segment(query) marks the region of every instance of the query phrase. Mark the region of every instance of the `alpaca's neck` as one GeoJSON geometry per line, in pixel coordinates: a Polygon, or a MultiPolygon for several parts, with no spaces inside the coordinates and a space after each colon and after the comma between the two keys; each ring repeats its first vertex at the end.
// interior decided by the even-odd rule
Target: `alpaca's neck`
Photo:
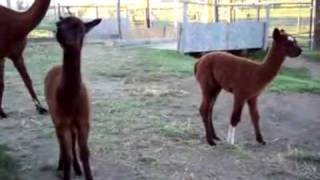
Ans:
{"type": "Polygon", "coordinates": [[[266,83],[272,81],[278,73],[280,70],[281,66],[284,61],[286,56],[284,50],[278,47],[278,46],[274,41],[267,55],[264,60],[265,61],[261,64],[260,73],[261,77],[262,75],[262,81],[263,79],[266,83]]]}
{"type": "Polygon", "coordinates": [[[35,0],[35,1],[29,10],[25,12],[19,14],[19,16],[16,23],[17,27],[16,28],[17,32],[19,35],[23,35],[25,36],[37,26],[41,21],[44,17],[49,7],[50,3],[51,0],[35,0]]]}
{"type": "Polygon", "coordinates": [[[64,49],[63,65],[62,67],[63,71],[62,78],[62,84],[63,90],[69,97],[71,96],[75,96],[79,94],[82,81],[81,76],[81,48],[69,47],[64,49]]]}

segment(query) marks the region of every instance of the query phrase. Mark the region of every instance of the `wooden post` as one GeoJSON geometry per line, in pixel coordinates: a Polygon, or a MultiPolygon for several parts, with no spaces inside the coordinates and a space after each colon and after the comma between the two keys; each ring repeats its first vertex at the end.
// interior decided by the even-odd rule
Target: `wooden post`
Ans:
{"type": "Polygon", "coordinates": [[[310,11],[309,26],[309,33],[308,31],[309,35],[309,48],[312,48],[313,44],[312,45],[313,39],[312,41],[313,35],[312,37],[313,25],[313,19],[314,15],[313,17],[314,13],[313,14],[314,10],[314,0],[311,0],[310,11]]]}
{"type": "Polygon", "coordinates": [[[122,39],[122,33],[121,18],[121,0],[118,0],[117,3],[117,15],[118,25],[118,29],[119,39],[122,39]]]}
{"type": "Polygon", "coordinates": [[[58,18],[60,18],[62,16],[61,11],[61,6],[59,2],[58,5],[58,18]]]}
{"type": "Polygon", "coordinates": [[[266,20],[265,24],[266,22],[265,29],[265,34],[264,41],[264,45],[263,49],[266,50],[267,50],[268,46],[269,29],[270,25],[270,11],[271,7],[272,6],[268,5],[266,7],[266,20]]]}
{"type": "Polygon", "coordinates": [[[183,53],[184,53],[184,49],[183,44],[184,46],[183,42],[184,44],[183,36],[182,36],[186,28],[186,26],[188,22],[188,2],[183,2],[183,20],[182,24],[179,28],[178,40],[177,47],[178,52],[183,53]]]}
{"type": "Polygon", "coordinates": [[[208,0],[208,22],[211,23],[213,22],[213,0],[208,0]]]}
{"type": "Polygon", "coordinates": [[[218,0],[215,0],[215,22],[219,22],[219,11],[218,0]]]}
{"type": "Polygon", "coordinates": [[[312,48],[318,50],[320,49],[320,0],[315,0],[314,9],[315,16],[314,17],[314,32],[313,43],[312,48]]]}
{"type": "Polygon", "coordinates": [[[179,11],[179,0],[175,0],[174,11],[175,16],[174,25],[175,29],[179,28],[178,27],[179,15],[178,9],[179,11]]]}
{"type": "Polygon", "coordinates": [[[229,23],[233,22],[232,21],[232,17],[233,17],[232,13],[233,9],[233,6],[231,5],[233,1],[231,0],[229,0],[229,2],[230,6],[228,7],[229,15],[229,23]]]}
{"type": "Polygon", "coordinates": [[[99,6],[96,6],[96,18],[99,18],[99,6]]]}
{"type": "Polygon", "coordinates": [[[147,28],[150,28],[151,27],[150,12],[150,0],[145,0],[146,14],[146,20],[147,28]]]}
{"type": "Polygon", "coordinates": [[[183,11],[183,25],[186,25],[188,22],[189,21],[188,16],[188,3],[186,2],[184,2],[183,11]]]}
{"type": "Polygon", "coordinates": [[[257,14],[257,21],[260,21],[260,10],[261,12],[260,8],[260,4],[261,0],[258,0],[257,14]]]}

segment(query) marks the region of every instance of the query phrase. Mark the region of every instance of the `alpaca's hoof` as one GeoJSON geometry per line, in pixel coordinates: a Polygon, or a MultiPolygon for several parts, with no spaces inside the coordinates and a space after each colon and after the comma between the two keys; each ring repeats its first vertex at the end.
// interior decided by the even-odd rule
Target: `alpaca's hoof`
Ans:
{"type": "Polygon", "coordinates": [[[266,142],[262,139],[264,138],[257,138],[257,142],[262,145],[266,145],[266,142]]]}
{"type": "Polygon", "coordinates": [[[7,118],[9,116],[2,110],[0,110],[0,117],[3,118],[7,118]]]}
{"type": "Polygon", "coordinates": [[[79,164],[74,164],[74,171],[77,177],[78,176],[82,176],[82,172],[80,167],[79,164]]]}
{"type": "Polygon", "coordinates": [[[41,106],[39,105],[37,106],[36,107],[36,108],[39,114],[44,115],[46,115],[48,112],[48,110],[47,110],[41,106]]]}
{"type": "Polygon", "coordinates": [[[63,167],[62,166],[58,166],[56,170],[58,171],[62,171],[63,169],[63,167]]]}
{"type": "Polygon", "coordinates": [[[221,140],[218,136],[214,136],[213,139],[218,141],[222,141],[221,140]]]}
{"type": "Polygon", "coordinates": [[[211,140],[207,140],[207,141],[210,146],[215,146],[216,144],[213,140],[209,139],[211,140]]]}
{"type": "Polygon", "coordinates": [[[263,141],[257,141],[262,145],[266,145],[266,142],[262,140],[263,141]]]}
{"type": "Polygon", "coordinates": [[[74,169],[76,176],[82,176],[82,172],[81,169],[74,169]]]}

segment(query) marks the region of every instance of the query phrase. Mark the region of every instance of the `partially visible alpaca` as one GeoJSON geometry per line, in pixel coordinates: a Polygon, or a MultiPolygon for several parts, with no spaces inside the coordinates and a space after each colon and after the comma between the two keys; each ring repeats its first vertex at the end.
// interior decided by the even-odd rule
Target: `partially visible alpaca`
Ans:
{"type": "Polygon", "coordinates": [[[48,9],[50,4],[50,0],[36,0],[32,6],[28,11],[24,12],[17,12],[7,8],[0,6],[0,117],[4,118],[8,115],[2,110],[2,102],[4,87],[4,78],[5,58],[10,58],[23,80],[32,98],[38,112],[38,113],[43,114],[47,112],[47,110],[43,108],[39,100],[38,99],[33,87],[32,82],[24,62],[23,54],[27,41],[27,36],[41,21],[44,17],[48,9]]]}
{"type": "Polygon", "coordinates": [[[200,111],[206,132],[206,136],[207,142],[211,145],[215,145],[215,140],[219,140],[218,136],[216,135],[212,121],[212,113],[215,101],[221,90],[223,89],[234,94],[234,104],[228,132],[228,142],[234,144],[235,128],[240,121],[243,107],[245,103],[248,103],[250,113],[256,136],[256,140],[262,144],[266,144],[260,131],[258,107],[257,106],[259,96],[270,82],[272,81],[279,71],[282,64],[287,56],[292,57],[296,57],[300,55],[302,51],[294,37],[288,34],[283,30],[279,30],[276,28],[273,32],[273,42],[270,50],[263,63],[257,63],[246,58],[239,57],[223,52],[210,53],[200,58],[200,59],[195,65],[195,75],[202,91],[202,101],[200,111]]]}
{"type": "Polygon", "coordinates": [[[81,175],[82,174],[80,166],[77,159],[76,143],[78,143],[80,154],[80,159],[82,163],[86,180],[93,180],[89,160],[89,149],[87,144],[90,127],[90,102],[86,87],[82,81],[81,74],[81,51],[85,34],[101,22],[101,19],[97,19],[88,23],[84,23],[79,19],[75,17],[68,17],[66,18],[62,18],[57,24],[57,32],[56,37],[64,52],[63,61],[63,65],[52,68],[48,73],[45,80],[45,95],[55,128],[60,147],[60,157],[58,170],[63,170],[64,174],[64,180],[70,180],[70,175],[71,163],[73,162],[74,169],[77,175],[81,175]]]}

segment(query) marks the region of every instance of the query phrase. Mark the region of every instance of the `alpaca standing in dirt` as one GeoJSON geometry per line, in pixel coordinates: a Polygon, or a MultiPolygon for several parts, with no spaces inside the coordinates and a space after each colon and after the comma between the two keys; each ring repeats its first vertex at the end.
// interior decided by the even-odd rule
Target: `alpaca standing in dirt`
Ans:
{"type": "Polygon", "coordinates": [[[37,110],[40,114],[44,114],[48,111],[42,107],[33,88],[32,81],[28,73],[25,65],[23,56],[23,52],[25,48],[27,39],[27,35],[39,24],[44,17],[47,11],[50,4],[50,0],[36,0],[32,7],[28,11],[20,13],[21,12],[16,12],[7,8],[0,6],[0,117],[4,118],[8,115],[2,110],[2,102],[4,87],[4,74],[5,62],[4,58],[9,58],[12,60],[15,67],[18,71],[24,82],[32,98],[37,110]]]}
{"type": "Polygon", "coordinates": [[[296,57],[300,55],[302,51],[294,37],[291,36],[283,30],[279,31],[276,27],[273,32],[273,41],[272,46],[267,55],[263,63],[257,63],[246,58],[239,57],[226,53],[220,52],[214,53],[210,53],[200,58],[198,62],[195,65],[195,75],[202,91],[202,102],[200,107],[200,111],[206,132],[206,136],[207,142],[211,145],[215,145],[215,140],[220,140],[216,134],[214,128],[212,121],[212,113],[215,101],[221,90],[223,89],[234,94],[234,100],[233,111],[231,117],[227,141],[234,145],[235,128],[240,121],[243,107],[246,102],[248,103],[250,113],[256,136],[256,140],[262,144],[266,144],[260,131],[258,107],[257,106],[258,97],[266,87],[275,77],[279,71],[282,64],[287,56],[292,57],[296,57]]]}
{"type": "Polygon", "coordinates": [[[45,95],[55,128],[60,147],[60,157],[58,170],[63,170],[64,174],[64,180],[70,180],[70,171],[72,162],[76,174],[81,175],[82,174],[80,166],[78,162],[76,148],[76,143],[78,143],[80,157],[83,167],[86,180],[93,180],[90,167],[89,158],[89,151],[87,143],[90,129],[90,101],[86,87],[82,81],[81,74],[81,51],[85,34],[101,22],[101,18],[84,24],[80,19],[73,17],[68,17],[66,18],[61,18],[57,25],[57,32],[56,37],[64,52],[63,61],[63,65],[52,68],[48,73],[45,80],[45,95]]]}

